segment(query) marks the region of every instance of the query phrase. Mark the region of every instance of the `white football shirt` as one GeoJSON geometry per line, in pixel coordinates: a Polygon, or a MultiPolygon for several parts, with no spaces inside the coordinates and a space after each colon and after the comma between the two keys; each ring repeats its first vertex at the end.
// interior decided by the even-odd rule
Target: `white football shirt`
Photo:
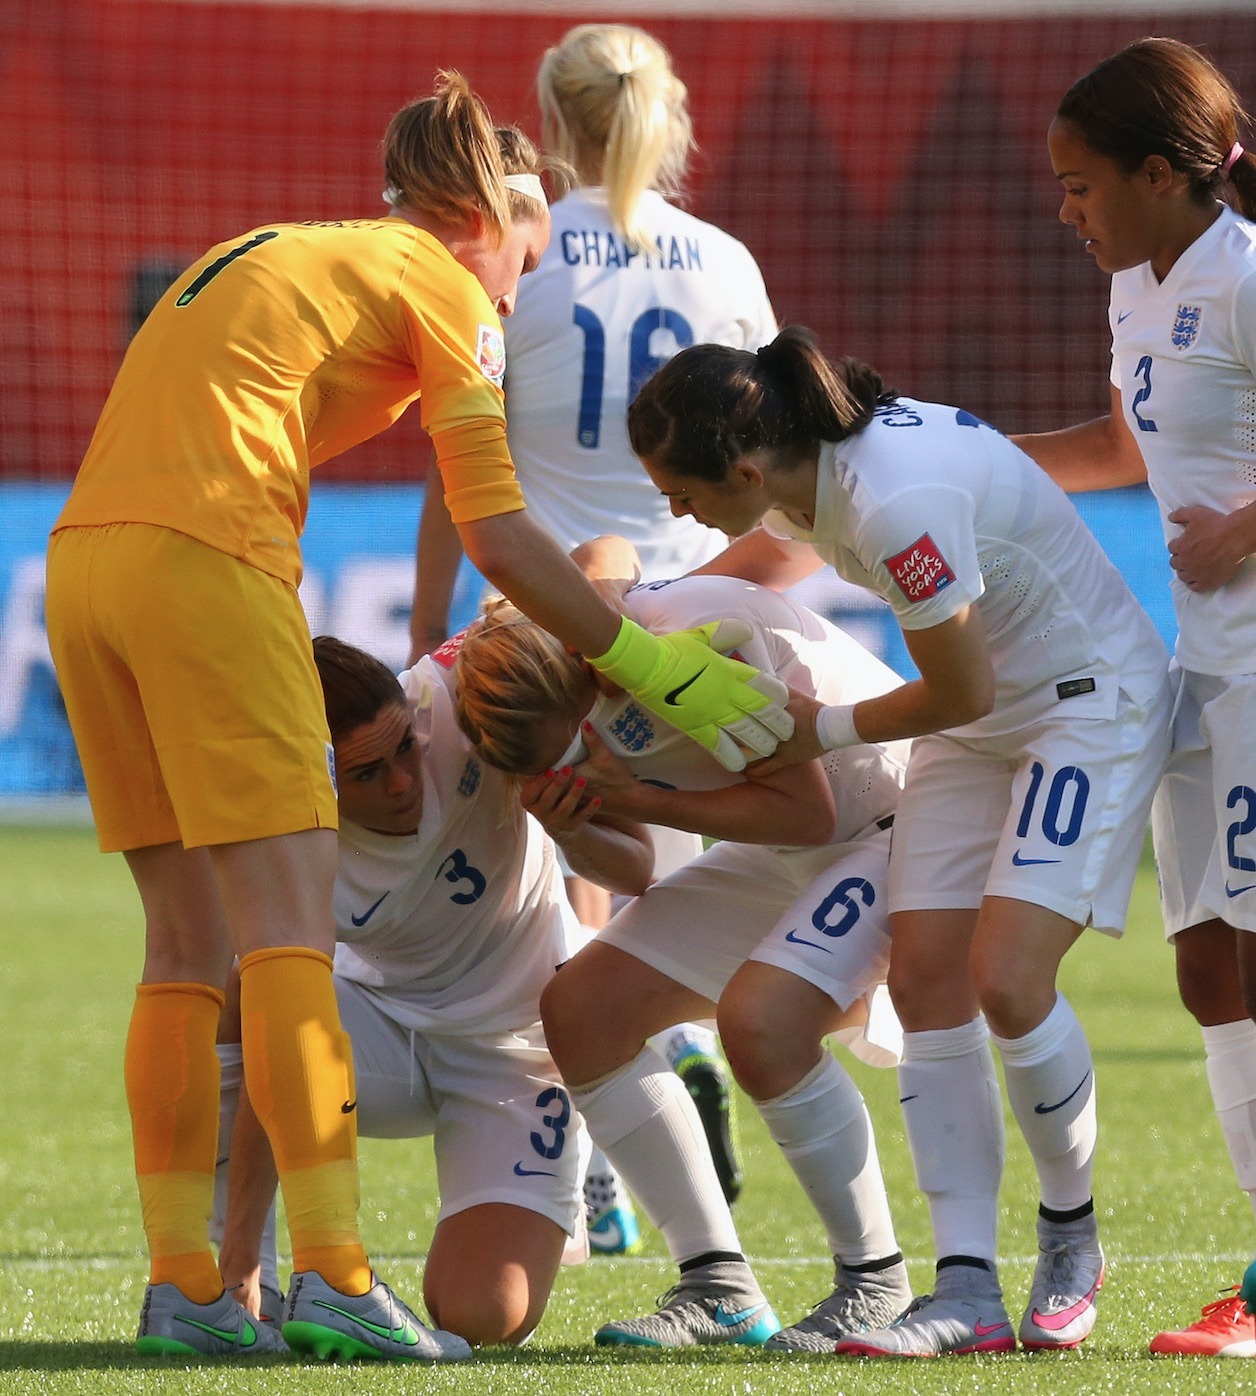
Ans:
{"type": "Polygon", "coordinates": [[[676,576],[710,559],[725,546],[724,536],[687,519],[675,519],[631,451],[626,430],[627,407],[644,380],[681,348],[708,341],[751,350],[773,339],[777,328],[759,267],[743,243],[668,203],[653,190],[644,196],[640,216],[653,242],[647,252],[632,252],[613,230],[604,191],[583,188],[552,205],[552,238],[537,270],[521,280],[516,310],[504,323],[507,349],[506,387],[509,447],[531,516],[566,548],[607,532],[626,537],[638,547],[645,580],[676,576]]]}
{"type": "MultiPolygon", "coordinates": [[[[1215,223],[1180,256],[1163,282],[1158,282],[1148,262],[1112,277],[1109,317],[1113,341],[1113,375],[1127,423],[1141,450],[1168,540],[1182,531],[1167,516],[1181,506],[1202,505],[1227,514],[1256,500],[1256,225],[1224,206],[1215,223]]],[[[1179,629],[1176,654],[1183,668],[1219,676],[1256,672],[1256,558],[1248,557],[1230,583],[1208,593],[1194,593],[1171,572],[1171,587],[1179,629]]]]}
{"type": "MultiPolygon", "coordinates": [[[[627,602],[635,617],[644,627],[661,633],[732,617],[750,623],[751,637],[733,653],[747,663],[828,704],[852,703],[886,692],[903,682],[892,670],[830,622],[770,590],[732,578],[708,576],[639,585],[627,594],[627,602]]],[[[629,762],[637,778],[688,791],[719,789],[739,782],[744,778],[725,769],[708,751],[640,706],[628,695],[598,698],[589,720],[612,751],[629,762]]],[[[837,808],[837,827],[830,843],[842,844],[873,828],[896,808],[910,747],[906,741],[881,745],[861,744],[825,756],[824,763],[837,808]]]]}
{"type": "Polygon", "coordinates": [[[423,806],[419,829],[413,836],[386,836],[342,820],[334,905],[337,940],[335,972],[385,995],[390,1018],[415,1030],[467,1035],[515,1028],[537,1021],[539,994],[557,966],[583,942],[566,899],[552,841],[519,805],[517,786],[477,759],[455,718],[452,672],[430,655],[400,677],[415,716],[422,756],[423,806]]]}
{"type": "Polygon", "coordinates": [[[807,539],[841,576],[885,598],[905,631],[933,627],[975,603],[987,633],[996,679],[995,707],[987,717],[952,731],[959,736],[1007,734],[1060,701],[1076,716],[1113,716],[1120,686],[1142,702],[1154,699],[1168,659],[1155,628],[1062,491],[1016,446],[980,419],[955,407],[900,398],[878,411],[867,428],[838,445],[821,445],[814,527],[774,510],[764,521],[769,530],[807,539]]]}

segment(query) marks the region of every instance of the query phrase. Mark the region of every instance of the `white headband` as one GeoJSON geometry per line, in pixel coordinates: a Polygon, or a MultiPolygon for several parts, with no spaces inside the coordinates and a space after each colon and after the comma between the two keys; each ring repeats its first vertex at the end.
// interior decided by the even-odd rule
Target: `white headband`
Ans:
{"type": "Polygon", "coordinates": [[[539,201],[543,204],[547,203],[545,192],[539,176],[535,174],[509,174],[504,177],[504,182],[507,188],[539,201]]]}
{"type": "MultiPolygon", "coordinates": [[[[504,182],[506,187],[547,205],[545,192],[539,176],[535,174],[513,174],[504,176],[504,182]]],[[[389,185],[382,193],[383,202],[394,207],[399,206],[403,199],[401,191],[395,186],[389,185]]]]}

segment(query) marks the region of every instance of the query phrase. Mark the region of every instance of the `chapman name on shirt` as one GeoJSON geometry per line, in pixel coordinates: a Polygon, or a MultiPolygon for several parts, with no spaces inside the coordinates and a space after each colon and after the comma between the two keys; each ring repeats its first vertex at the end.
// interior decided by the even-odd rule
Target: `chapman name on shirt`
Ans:
{"type": "Polygon", "coordinates": [[[623,239],[604,229],[564,230],[561,234],[562,257],[567,266],[584,265],[613,268],[629,268],[635,261],[643,270],[670,270],[703,271],[699,238],[656,237],[653,244],[643,252],[632,249],[623,239]]]}

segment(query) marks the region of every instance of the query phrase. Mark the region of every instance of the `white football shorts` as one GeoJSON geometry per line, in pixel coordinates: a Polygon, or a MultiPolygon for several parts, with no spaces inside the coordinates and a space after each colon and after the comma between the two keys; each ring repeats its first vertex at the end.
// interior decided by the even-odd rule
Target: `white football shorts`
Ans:
{"type": "Polygon", "coordinates": [[[545,1044],[539,1022],[510,1032],[474,1037],[423,1035],[401,1026],[387,1016],[387,995],[337,976],[334,980],[343,1028],[351,1037],[358,1098],[358,1133],[364,1137],[407,1138],[433,1136],[440,1200],[439,1220],[485,1203],[508,1203],[542,1214],[573,1237],[583,1213],[583,1183],[589,1148],[587,1135],[545,1044]]]}
{"type": "Polygon", "coordinates": [[[1005,735],[965,742],[942,733],[915,740],[895,824],[890,873],[890,911],[978,908],[988,894],[1044,907],[1080,925],[1120,936],[1144,843],[1153,796],[1168,759],[1171,694],[1167,680],[1150,703],[1142,706],[1121,690],[1112,716],[1070,715],[1067,700],[1053,705],[1045,717],[1005,735]]]}
{"type": "Polygon", "coordinates": [[[1256,931],[1256,675],[1221,677],[1180,670],[1175,664],[1171,673],[1177,689],[1173,727],[1173,748],[1168,770],[1153,807],[1153,835],[1159,873],[1166,935],[1171,939],[1178,931],[1215,918],[1246,931],[1256,931]]]}
{"type": "Polygon", "coordinates": [[[853,1026],[834,1035],[863,1060],[880,1067],[897,1064],[902,1037],[883,988],[889,961],[887,890],[890,835],[889,828],[841,845],[783,850],[765,846],[719,843],[624,907],[597,938],[624,951],[716,1004],[735,971],[749,959],[791,972],[819,989],[850,1014],[853,1026]]]}

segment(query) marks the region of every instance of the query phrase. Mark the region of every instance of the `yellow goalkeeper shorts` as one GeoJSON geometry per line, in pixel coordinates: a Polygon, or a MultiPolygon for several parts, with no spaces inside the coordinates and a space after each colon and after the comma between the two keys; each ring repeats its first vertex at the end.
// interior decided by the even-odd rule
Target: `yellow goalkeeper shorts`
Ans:
{"type": "Polygon", "coordinates": [[[60,530],[52,537],[48,557],[47,629],[56,671],[85,775],[102,851],[119,851],[179,841],[188,847],[243,841],[337,824],[331,747],[308,628],[295,588],[187,535],[147,524],[119,523],[60,530]]]}

